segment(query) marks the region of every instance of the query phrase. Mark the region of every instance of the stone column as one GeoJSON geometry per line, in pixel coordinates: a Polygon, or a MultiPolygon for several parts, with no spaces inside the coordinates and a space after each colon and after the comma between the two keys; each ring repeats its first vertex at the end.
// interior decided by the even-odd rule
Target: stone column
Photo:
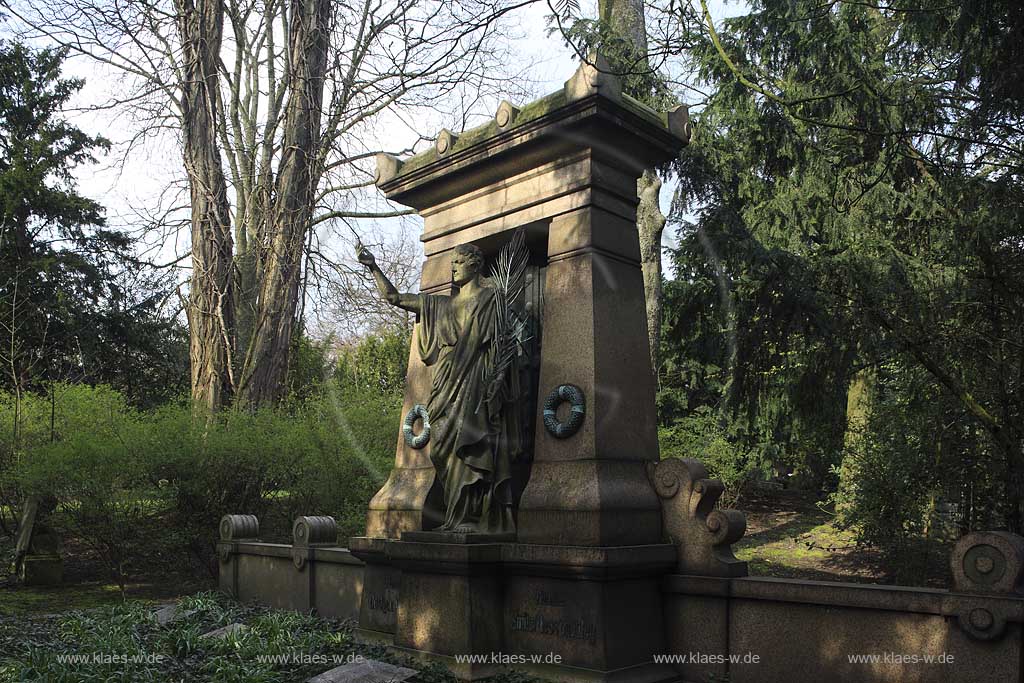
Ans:
{"type": "Polygon", "coordinates": [[[586,417],[577,434],[560,440],[544,428],[543,417],[538,415],[534,466],[520,505],[518,538],[521,543],[595,546],[640,545],[661,542],[661,506],[646,472],[647,463],[659,460],[653,383],[646,329],[644,293],[635,220],[635,178],[595,159],[592,163],[593,204],[550,220],[541,363],[539,385],[540,401],[560,384],[574,384],[582,390],[586,400],[586,417]]]}

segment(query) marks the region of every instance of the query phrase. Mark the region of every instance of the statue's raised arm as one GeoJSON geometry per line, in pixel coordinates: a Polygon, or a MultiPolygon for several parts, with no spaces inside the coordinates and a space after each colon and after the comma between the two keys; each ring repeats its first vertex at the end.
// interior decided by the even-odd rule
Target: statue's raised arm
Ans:
{"type": "Polygon", "coordinates": [[[377,265],[374,255],[359,242],[356,248],[358,261],[367,267],[374,278],[377,288],[383,298],[392,305],[418,314],[420,313],[421,301],[419,295],[399,292],[377,265]]]}

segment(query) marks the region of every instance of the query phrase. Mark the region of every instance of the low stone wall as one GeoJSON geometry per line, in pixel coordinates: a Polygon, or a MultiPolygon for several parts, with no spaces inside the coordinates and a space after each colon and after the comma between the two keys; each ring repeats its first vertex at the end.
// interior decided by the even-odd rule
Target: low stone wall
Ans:
{"type": "Polygon", "coordinates": [[[726,679],[731,683],[775,681],[800,682],[945,682],[950,681],[1007,683],[1021,681],[1023,599],[1018,598],[951,593],[943,590],[766,578],[724,578],[675,575],[666,578],[663,589],[667,631],[671,656],[684,680],[693,683],[726,679]],[[959,617],[986,619],[978,609],[994,616],[992,638],[984,640],[973,636],[960,626],[959,617]]]}
{"type": "Polygon", "coordinates": [[[300,517],[296,520],[293,545],[258,542],[258,523],[252,515],[228,515],[221,523],[221,542],[217,545],[220,562],[219,588],[242,601],[258,602],[279,609],[306,611],[314,610],[321,616],[356,620],[359,615],[363,585],[364,563],[336,544],[336,530],[332,535],[333,519],[300,517]],[[310,523],[324,525],[318,530],[315,525],[312,536],[309,531],[310,523]]]}
{"type": "MultiPolygon", "coordinates": [[[[684,683],[745,682],[907,683],[911,682],[1024,683],[1024,599],[1019,590],[1024,571],[1024,540],[999,532],[965,536],[952,557],[954,590],[745,577],[723,542],[702,555],[696,548],[678,554],[680,567],[660,581],[661,614],[652,614],[647,624],[621,624],[627,634],[664,621],[664,652],[656,652],[656,664],[671,665],[684,683]],[[680,573],[697,564],[720,576],[680,573]]],[[[369,565],[337,545],[333,519],[304,517],[296,520],[293,545],[258,542],[258,522],[251,516],[227,516],[222,524],[220,588],[242,600],[360,622],[360,635],[398,648],[401,644],[395,637],[399,605],[414,602],[416,590],[404,596],[403,568],[384,561],[385,539],[353,539],[364,542],[357,551],[369,565]]],[[[567,598],[566,587],[538,588],[537,579],[519,577],[522,552],[532,553],[527,564],[535,574],[549,576],[553,567],[538,572],[538,550],[550,547],[492,543],[502,557],[488,572],[494,604],[516,613],[517,589],[521,582],[523,610],[539,593],[557,595],[575,605],[624,600],[618,595],[567,598]]],[[[574,575],[570,588],[608,580],[607,570],[591,576],[580,573],[579,561],[562,559],[554,563],[574,575]]],[[[414,574],[447,576],[441,557],[412,567],[414,574]]],[[[501,651],[541,650],[515,637],[500,639],[501,651]]],[[[575,669],[557,669],[552,680],[587,664],[574,660],[575,669]]],[[[585,680],[574,674],[565,680],[585,680]]]]}

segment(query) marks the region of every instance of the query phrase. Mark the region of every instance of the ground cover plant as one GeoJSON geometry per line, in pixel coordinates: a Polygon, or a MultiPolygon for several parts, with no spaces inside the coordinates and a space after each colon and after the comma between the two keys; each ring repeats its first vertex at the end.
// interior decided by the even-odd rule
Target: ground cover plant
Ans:
{"type": "MultiPolygon", "coordinates": [[[[455,679],[437,665],[423,666],[387,653],[384,647],[359,644],[352,637],[352,623],[299,613],[274,611],[262,606],[241,604],[217,592],[201,592],[174,602],[181,617],[161,626],[153,603],[134,601],[24,620],[0,618],[0,682],[33,681],[52,683],[184,681],[227,683],[299,683],[319,673],[338,666],[370,659],[418,669],[417,683],[454,683],[455,679]],[[230,624],[242,624],[246,627],[222,638],[203,637],[207,633],[230,624]]],[[[511,669],[494,677],[495,683],[527,683],[535,679],[511,669]]]]}

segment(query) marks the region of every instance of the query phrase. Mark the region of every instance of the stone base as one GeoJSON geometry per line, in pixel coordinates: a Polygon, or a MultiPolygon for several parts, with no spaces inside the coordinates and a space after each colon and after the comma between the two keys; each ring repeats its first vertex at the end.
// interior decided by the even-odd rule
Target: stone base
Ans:
{"type": "Polygon", "coordinates": [[[659,683],[678,680],[673,667],[653,664],[653,656],[666,651],[660,588],[661,578],[672,571],[677,559],[676,547],[668,544],[618,547],[551,546],[488,542],[481,535],[438,532],[406,532],[401,540],[350,539],[351,550],[368,563],[358,638],[370,642],[387,643],[391,635],[376,606],[387,595],[397,601],[392,648],[398,654],[444,665],[463,681],[479,680],[513,668],[557,681],[633,683],[659,683]],[[372,578],[376,575],[399,586],[388,594],[387,582],[372,578]]]}
{"type": "Polygon", "coordinates": [[[378,631],[364,628],[356,628],[353,633],[354,639],[356,642],[367,645],[392,646],[394,641],[394,633],[378,631]]]}
{"type": "Polygon", "coordinates": [[[515,542],[516,537],[515,532],[501,533],[470,533],[450,531],[406,531],[401,534],[401,540],[407,542],[464,544],[507,543],[515,542]]]}
{"type": "Polygon", "coordinates": [[[61,556],[55,555],[26,555],[22,560],[19,577],[24,585],[33,586],[52,586],[61,584],[63,576],[63,561],[61,556]]]}
{"type": "Polygon", "coordinates": [[[350,552],[365,563],[363,574],[363,585],[359,613],[357,636],[362,642],[373,644],[392,644],[395,634],[401,575],[400,571],[388,562],[385,550],[388,539],[364,537],[356,537],[349,540],[350,552]]]}

